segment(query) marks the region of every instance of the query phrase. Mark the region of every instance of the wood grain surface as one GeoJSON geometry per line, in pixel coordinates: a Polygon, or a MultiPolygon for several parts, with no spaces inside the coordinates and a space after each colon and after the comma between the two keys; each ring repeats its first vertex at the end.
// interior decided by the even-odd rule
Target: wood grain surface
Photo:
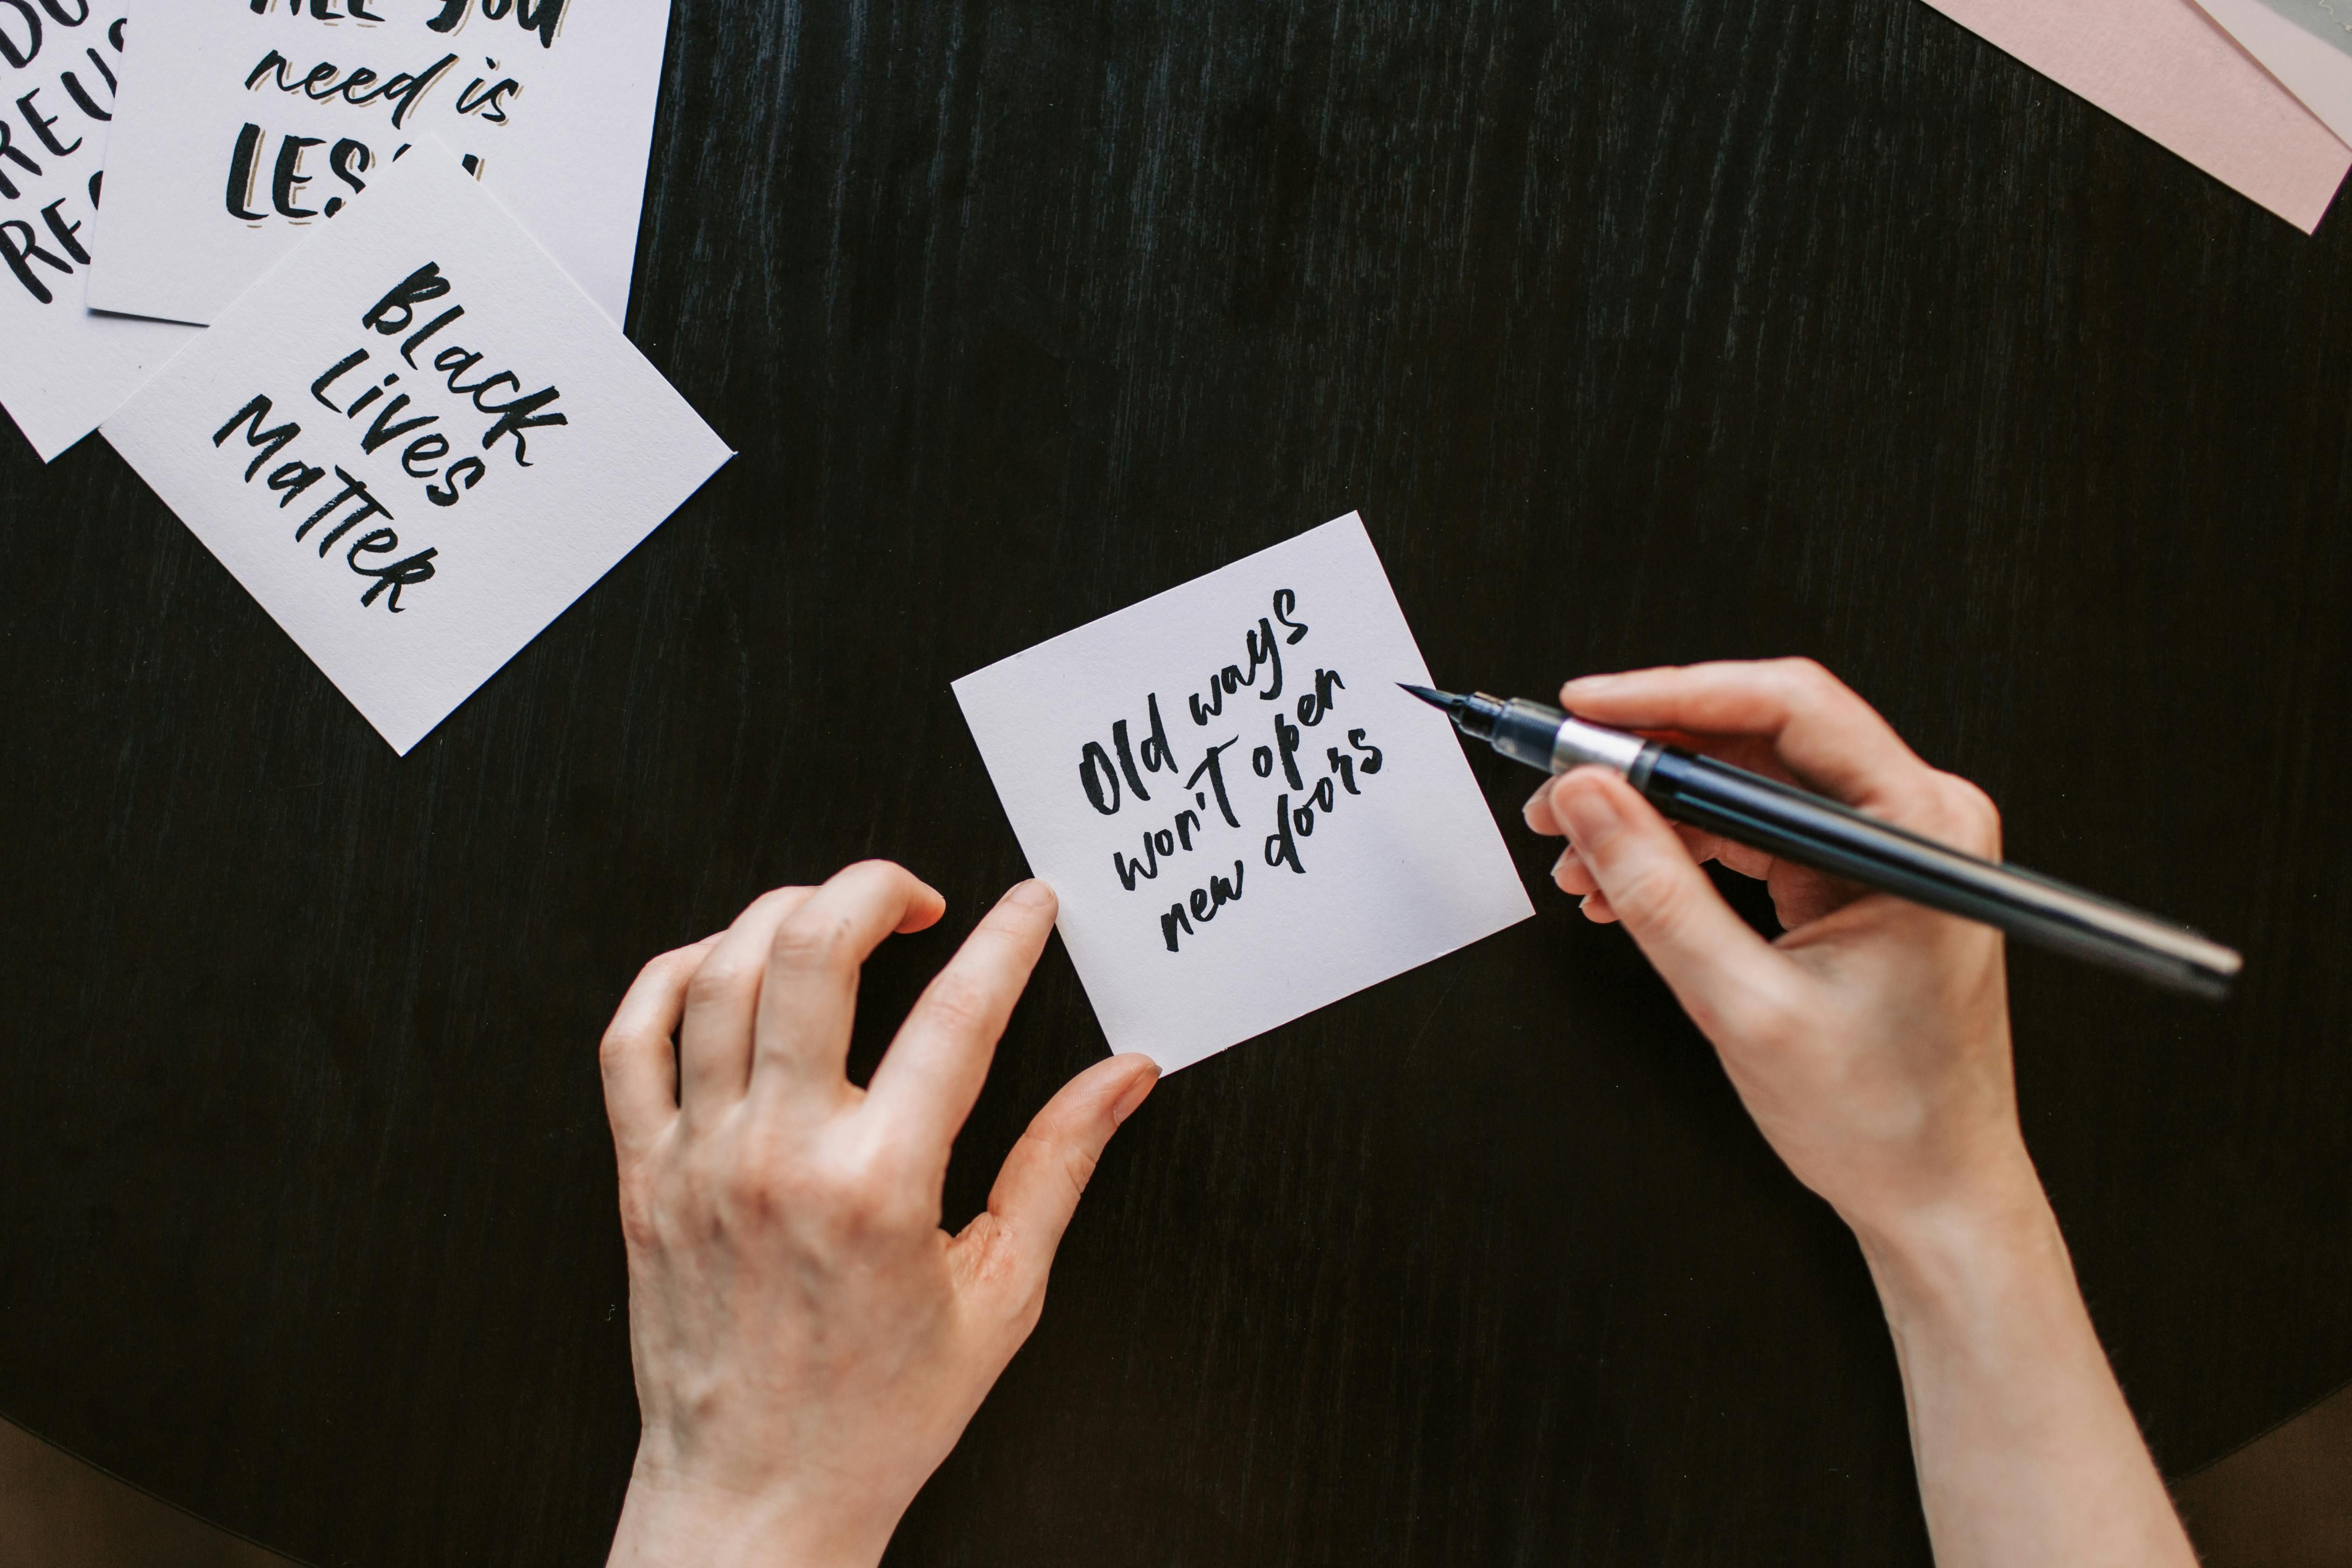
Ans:
{"type": "MultiPolygon", "coordinates": [[[[2352,230],[2339,215],[2310,240],[1909,0],[677,0],[631,331],[742,458],[403,762],[99,440],[46,469],[0,438],[0,1410],[163,1496],[322,1566],[599,1561],[635,1444],[623,1268],[593,1042],[638,963],[719,926],[759,890],[875,854],[905,860],[955,901],[939,931],[892,943],[870,968],[854,1067],[866,1071],[919,985],[1023,863],[947,689],[957,675],[1359,507],[1439,680],[1538,695],[1569,672],[1712,657],[1808,652],[1844,673],[1933,759],[1995,792],[2020,861],[2193,921],[2249,952],[2242,995],[2209,1009],[2028,953],[2012,963],[2026,1127],[2125,1385],[2168,1474],[2194,1468],[2352,1375],[2352,823],[2345,705],[2352,660],[2352,230]]],[[[1894,1359],[1856,1248],[1753,1132],[1708,1051],[1627,942],[1539,889],[1540,919],[1170,1079],[1112,1148],[1064,1252],[1042,1328],[905,1523],[894,1565],[1925,1563],[1894,1359]]],[[[950,1178],[959,1224],[1033,1109],[1103,1044],[1058,944],[1010,1032],[950,1178]]],[[[1515,825],[1527,774],[1476,763],[1531,885],[1552,853],[1515,825]]]]}

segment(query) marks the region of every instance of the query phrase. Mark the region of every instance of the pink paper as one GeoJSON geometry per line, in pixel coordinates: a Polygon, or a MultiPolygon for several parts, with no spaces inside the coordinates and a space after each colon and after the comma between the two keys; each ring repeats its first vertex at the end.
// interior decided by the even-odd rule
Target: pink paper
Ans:
{"type": "Polygon", "coordinates": [[[2352,152],[2190,0],[1926,0],[1937,9],[2308,233],[2316,228],[2352,163],[2352,152]]]}

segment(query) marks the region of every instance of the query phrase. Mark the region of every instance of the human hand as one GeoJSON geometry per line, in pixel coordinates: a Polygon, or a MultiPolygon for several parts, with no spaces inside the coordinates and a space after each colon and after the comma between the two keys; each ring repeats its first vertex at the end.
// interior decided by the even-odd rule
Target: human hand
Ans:
{"type": "MultiPolygon", "coordinates": [[[[1617,774],[1590,767],[1548,782],[1527,805],[1527,821],[1537,832],[1570,837],[1554,878],[1598,921],[1622,921],[1708,1038],[1756,1122],[1798,1177],[1837,1208],[1865,1238],[1954,1204],[2039,1200],[2017,1122],[2001,934],[1668,821],[1617,774]],[[1766,882],[1787,933],[1769,944],[1726,904],[1699,866],[1708,858],[1766,882]]],[[[1856,808],[1982,858],[2000,858],[1999,815],[1981,790],[1924,763],[1862,699],[1810,660],[1671,668],[1569,682],[1561,701],[1580,718],[1664,736],[1739,766],[1818,790],[1856,808]]]]}
{"type": "Polygon", "coordinates": [[[1149,1058],[1119,1056],[1082,1072],[1045,1107],[1006,1161],[984,1212],[953,1238],[939,1228],[950,1146],[979,1095],[996,1045],[1056,918],[1054,893],[1034,880],[1009,891],[930,984],[863,1091],[845,1070],[861,963],[888,934],[929,929],[945,911],[941,896],[897,866],[866,862],[824,884],[766,894],[724,932],[650,963],[621,1005],[601,1048],[629,1264],[631,1342],[644,1429],[612,1564],[762,1563],[817,1568],[876,1564],[902,1513],[1037,1321],[1055,1251],[1105,1144],[1158,1079],[1149,1058]]]}

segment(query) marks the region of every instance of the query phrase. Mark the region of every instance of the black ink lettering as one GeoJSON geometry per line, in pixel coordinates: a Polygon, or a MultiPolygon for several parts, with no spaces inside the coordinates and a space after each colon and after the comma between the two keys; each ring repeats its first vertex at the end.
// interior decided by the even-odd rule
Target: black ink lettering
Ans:
{"type": "Polygon", "coordinates": [[[1163,937],[1169,952],[1179,952],[1178,931],[1180,927],[1185,935],[1193,934],[1193,927],[1186,914],[1184,906],[1181,902],[1171,905],[1169,912],[1161,917],[1163,937]]]}
{"type": "Polygon", "coordinates": [[[38,91],[37,88],[16,100],[16,105],[36,136],[53,155],[61,158],[68,157],[84,143],[79,137],[71,145],[61,144],[49,128],[58,122],[57,117],[43,116],[33,104],[38,91]]]}
{"type": "MultiPolygon", "coordinates": [[[[505,405],[487,405],[475,388],[475,404],[482,412],[500,415],[499,421],[485,433],[481,444],[484,450],[491,450],[500,439],[511,436],[515,443],[514,458],[519,467],[532,467],[527,458],[527,442],[523,432],[535,428],[568,426],[568,416],[562,413],[541,414],[537,412],[561,396],[560,391],[552,386],[505,405]]],[[[509,372],[483,383],[485,386],[500,380],[513,381],[519,388],[520,383],[509,372]]]]}
{"type": "Polygon", "coordinates": [[[325,470],[299,461],[294,461],[284,465],[271,473],[266,482],[268,489],[284,493],[278,504],[282,510],[305,490],[325,477],[325,470]]]}
{"type": "Polygon", "coordinates": [[[401,350],[404,358],[413,368],[415,364],[415,352],[450,323],[466,314],[464,306],[456,306],[446,311],[403,342],[401,350]]]}
{"type": "Polygon", "coordinates": [[[13,219],[0,222],[0,259],[5,259],[11,271],[41,305],[53,303],[54,296],[44,281],[30,269],[29,262],[36,258],[63,273],[71,275],[71,265],[40,247],[36,231],[27,223],[13,219]]]}
{"type": "Polygon", "coordinates": [[[1272,748],[1261,745],[1254,749],[1251,760],[1254,772],[1261,778],[1271,778],[1274,770],[1275,761],[1272,748]]]}
{"type": "Polygon", "coordinates": [[[438,421],[439,416],[430,414],[395,424],[391,423],[412,400],[405,393],[394,396],[377,416],[362,443],[363,451],[371,456],[384,445],[438,421]]]}
{"type": "Polygon", "coordinates": [[[1237,743],[1236,738],[1209,750],[1202,763],[1197,766],[1186,782],[1186,789],[1194,789],[1205,773],[1209,779],[1221,814],[1229,826],[1237,828],[1242,825],[1230,804],[1222,775],[1221,757],[1223,751],[1237,743]]]}
{"type": "Polygon", "coordinates": [[[394,521],[392,513],[370,493],[365,483],[338,465],[333,471],[347,488],[312,515],[294,533],[298,542],[304,539],[310,530],[341,507],[345,502],[356,500],[361,503],[353,512],[336,524],[321,538],[318,553],[322,560],[336,542],[360,523],[373,516],[382,516],[387,521],[394,521]]]}
{"type": "Polygon", "coordinates": [[[403,72],[386,82],[383,90],[387,98],[396,99],[400,105],[394,112],[391,122],[394,129],[401,128],[432,86],[457,63],[459,57],[451,53],[424,73],[413,78],[403,72]]]}
{"type": "Polygon", "coordinates": [[[1326,777],[1318,781],[1310,798],[1317,808],[1328,815],[1336,807],[1336,792],[1331,778],[1326,777]]]}
{"type": "Polygon", "coordinates": [[[456,111],[461,116],[478,112],[484,122],[503,125],[509,121],[504,100],[521,90],[521,83],[509,78],[486,88],[485,79],[477,77],[458,97],[456,111]]]}
{"type": "MultiPolygon", "coordinates": [[[[79,107],[89,117],[102,122],[111,121],[110,113],[100,108],[71,70],[61,73],[61,83],[79,107]]],[[[92,50],[92,58],[97,58],[92,50]]]]}
{"type": "Polygon", "coordinates": [[[1210,881],[1210,889],[1213,903],[1216,907],[1239,900],[1242,896],[1244,878],[1244,864],[1238,858],[1234,863],[1234,877],[1229,885],[1222,877],[1212,875],[1210,881]]]}
{"type": "MultiPolygon", "coordinates": [[[[356,574],[377,579],[360,601],[363,608],[372,606],[379,596],[389,591],[388,610],[394,614],[401,614],[400,595],[402,588],[420,584],[435,576],[435,569],[431,563],[437,555],[437,549],[429,549],[386,567],[375,568],[360,566],[356,559],[360,547],[355,546],[346,562],[356,574]]],[[[392,545],[386,545],[383,552],[388,552],[392,545]]],[[[379,537],[372,533],[369,540],[379,537]]]]}
{"type": "Polygon", "coordinates": [[[1294,647],[1307,635],[1309,628],[1306,623],[1293,620],[1289,614],[1297,607],[1297,594],[1286,588],[1276,591],[1273,597],[1272,607],[1275,620],[1289,630],[1286,642],[1294,647]]]}
{"type": "Polygon", "coordinates": [[[67,224],[58,210],[67,198],[60,198],[42,209],[42,216],[53,236],[72,258],[84,266],[90,265],[90,255],[76,237],[81,226],[80,223],[67,224]]]}
{"type": "Polygon", "coordinates": [[[303,219],[317,216],[316,210],[293,205],[299,185],[309,183],[312,176],[299,173],[300,160],[309,148],[324,144],[321,139],[289,134],[282,140],[276,164],[272,190],[274,206],[279,215],[291,219],[303,219]]]}
{"type": "Polygon", "coordinates": [[[1148,696],[1149,734],[1139,747],[1142,763],[1146,771],[1177,773],[1182,772],[1169,742],[1154,693],[1148,696]]]}
{"type": "Polygon", "coordinates": [[[1121,800],[1118,778],[1108,754],[1099,743],[1090,741],[1083,747],[1080,771],[1081,782],[1088,799],[1097,812],[1106,816],[1115,815],[1120,809],[1121,800]],[[1107,803],[1104,790],[1106,781],[1109,791],[1107,803]]]}
{"type": "Polygon", "coordinates": [[[447,455],[450,447],[446,437],[437,433],[422,437],[404,449],[401,457],[402,468],[412,478],[428,479],[434,477],[436,470],[433,467],[447,455]]]}
{"type": "MultiPolygon", "coordinates": [[[[0,118],[0,157],[14,163],[37,178],[42,174],[42,166],[13,144],[13,125],[8,121],[0,118]]],[[[20,192],[7,177],[5,169],[0,169],[0,195],[10,200],[19,199],[20,192]]]]}
{"type": "Polygon", "coordinates": [[[1139,877],[1147,879],[1155,879],[1159,873],[1160,854],[1155,846],[1153,835],[1148,831],[1142,835],[1144,856],[1138,859],[1130,860],[1118,851],[1113,851],[1114,868],[1125,890],[1134,890],[1139,877]]]}
{"type": "Polygon", "coordinates": [[[415,306],[445,296],[452,291],[452,282],[441,276],[437,262],[429,262],[408,276],[362,316],[362,325],[388,337],[397,336],[414,325],[415,306]],[[391,319],[394,310],[398,312],[397,320],[391,319]]]}
{"type": "Polygon", "coordinates": [[[1277,701],[1283,689],[1283,674],[1278,644],[1270,623],[1262,617],[1256,631],[1245,634],[1245,647],[1251,661],[1253,681],[1259,664],[1262,660],[1271,666],[1272,679],[1267,689],[1260,693],[1260,700],[1277,701]]]}
{"type": "Polygon", "coordinates": [[[94,47],[84,50],[92,64],[104,79],[110,94],[116,92],[119,86],[116,77],[94,47]]]}
{"type": "Polygon", "coordinates": [[[329,401],[325,394],[340,377],[367,360],[372,351],[362,348],[343,358],[311,384],[310,390],[315,400],[332,412],[342,413],[343,409],[329,401]]]}
{"type": "Polygon", "coordinates": [[[1334,747],[1329,749],[1327,753],[1331,772],[1339,778],[1341,785],[1349,794],[1360,795],[1361,792],[1355,780],[1353,759],[1334,747]]]}
{"type": "Polygon", "coordinates": [[[1179,813],[1174,821],[1174,828],[1181,841],[1181,847],[1188,852],[1193,848],[1192,834],[1200,826],[1200,818],[1195,812],[1187,810],[1179,813]]]}
{"type": "Polygon", "coordinates": [[[1303,866],[1299,860],[1292,833],[1292,816],[1287,794],[1278,797],[1276,812],[1276,830],[1265,840],[1264,852],[1265,863],[1272,868],[1287,864],[1295,872],[1303,874],[1303,866]]]}
{"type": "Polygon", "coordinates": [[[249,447],[261,448],[246,472],[245,480],[247,484],[265,461],[275,458],[281,450],[300,435],[300,425],[290,422],[268,430],[262,429],[262,423],[272,412],[272,402],[267,395],[257,395],[221,427],[213,439],[216,448],[222,447],[241,423],[247,426],[246,437],[249,447]]]}
{"type": "MultiPolygon", "coordinates": [[[[371,149],[360,142],[346,138],[338,141],[331,150],[329,162],[331,174],[349,186],[355,195],[364,191],[365,184],[360,177],[373,166],[373,155],[371,149]]],[[[346,198],[337,195],[328,199],[321,209],[330,219],[336,216],[345,204],[346,198]]]]}
{"type": "Polygon", "coordinates": [[[26,29],[25,40],[21,44],[11,37],[5,18],[0,18],[0,58],[5,58],[11,67],[21,68],[29,66],[41,49],[43,38],[43,26],[39,16],[28,0],[0,0],[0,5],[8,7],[22,18],[26,29]]]}
{"type": "Polygon", "coordinates": [[[1188,698],[1192,717],[1196,725],[1206,726],[1210,718],[1222,713],[1224,692],[1219,676],[1213,674],[1208,689],[1212,702],[1207,705],[1203,704],[1199,694],[1190,694],[1188,698]]]}
{"type": "Polygon", "coordinates": [[[1112,725],[1112,736],[1120,768],[1129,786],[1139,800],[1148,801],[1151,798],[1141,779],[1130,747],[1128,721],[1120,720],[1112,725]]]}
{"type": "Polygon", "coordinates": [[[1368,754],[1359,764],[1359,771],[1368,775],[1378,773],[1382,767],[1382,753],[1379,748],[1368,744],[1365,739],[1367,731],[1361,729],[1349,731],[1349,742],[1351,747],[1368,754]]]}
{"type": "Polygon", "coordinates": [[[241,129],[233,156],[226,189],[226,206],[230,215],[243,221],[257,222],[266,220],[267,214],[247,210],[252,200],[257,174],[259,153],[264,132],[259,125],[248,123],[241,129]]]}
{"type": "Polygon", "coordinates": [[[1310,727],[1318,725],[1332,708],[1331,695],[1334,689],[1344,689],[1344,683],[1338,672],[1318,668],[1315,677],[1315,690],[1310,694],[1302,694],[1297,701],[1297,710],[1301,723],[1310,727]]]}
{"type": "Polygon", "coordinates": [[[443,473],[444,485],[428,487],[426,494],[435,504],[445,508],[456,505],[460,498],[457,482],[460,476],[464,479],[464,489],[469,491],[478,484],[487,472],[487,467],[478,458],[467,458],[450,465],[443,473]]]}
{"type": "Polygon", "coordinates": [[[1292,791],[1303,790],[1305,786],[1296,759],[1296,754],[1301,743],[1301,731],[1280,714],[1275,715],[1275,727],[1280,763],[1286,778],[1292,791]]]}

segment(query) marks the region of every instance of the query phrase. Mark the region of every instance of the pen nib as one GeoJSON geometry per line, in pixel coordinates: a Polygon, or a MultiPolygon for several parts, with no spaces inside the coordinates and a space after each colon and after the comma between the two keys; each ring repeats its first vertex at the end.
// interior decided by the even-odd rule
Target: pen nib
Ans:
{"type": "Polygon", "coordinates": [[[1463,700],[1459,697],[1423,687],[1398,682],[1400,688],[1423,701],[1450,714],[1455,710],[1463,700]]]}

